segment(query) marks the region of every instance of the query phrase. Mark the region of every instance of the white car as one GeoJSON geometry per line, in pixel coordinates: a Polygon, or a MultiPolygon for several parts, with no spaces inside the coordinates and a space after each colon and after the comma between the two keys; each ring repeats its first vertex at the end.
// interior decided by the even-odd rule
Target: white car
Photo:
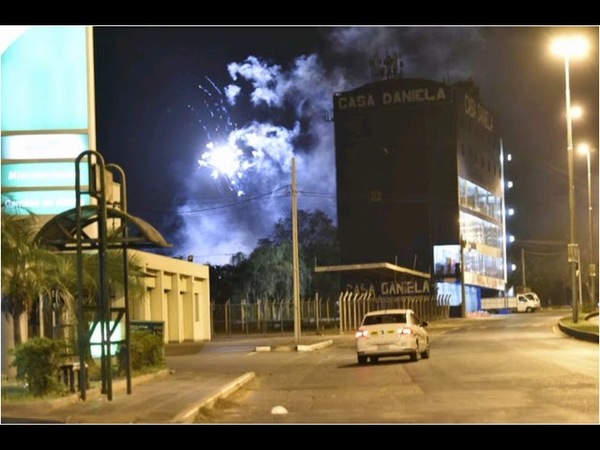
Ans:
{"type": "Polygon", "coordinates": [[[363,318],[361,325],[356,333],[356,348],[358,364],[366,364],[368,359],[372,363],[377,363],[380,357],[396,357],[408,355],[411,361],[418,361],[420,357],[426,359],[430,357],[430,338],[425,328],[428,324],[427,320],[422,323],[411,309],[389,309],[367,312],[363,318]]]}

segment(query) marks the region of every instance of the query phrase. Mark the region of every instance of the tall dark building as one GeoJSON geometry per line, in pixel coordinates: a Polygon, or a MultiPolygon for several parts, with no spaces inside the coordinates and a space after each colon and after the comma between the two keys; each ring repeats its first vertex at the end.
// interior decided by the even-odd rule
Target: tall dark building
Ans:
{"type": "Polygon", "coordinates": [[[338,220],[341,264],[357,264],[385,262],[431,274],[441,288],[460,301],[459,283],[461,264],[461,242],[464,246],[464,273],[469,309],[474,310],[482,288],[504,290],[506,277],[503,155],[501,142],[495,131],[492,114],[480,104],[477,87],[470,81],[449,84],[423,79],[398,77],[371,83],[350,91],[335,93],[334,98],[334,114],[337,174],[338,220]]]}

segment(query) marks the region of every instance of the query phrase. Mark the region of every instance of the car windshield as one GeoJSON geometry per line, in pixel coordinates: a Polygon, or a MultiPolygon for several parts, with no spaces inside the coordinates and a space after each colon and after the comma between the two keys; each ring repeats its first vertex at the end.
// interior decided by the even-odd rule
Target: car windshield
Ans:
{"type": "Polygon", "coordinates": [[[366,316],[364,319],[363,325],[370,325],[396,323],[406,323],[406,314],[400,313],[398,314],[382,314],[366,316]]]}

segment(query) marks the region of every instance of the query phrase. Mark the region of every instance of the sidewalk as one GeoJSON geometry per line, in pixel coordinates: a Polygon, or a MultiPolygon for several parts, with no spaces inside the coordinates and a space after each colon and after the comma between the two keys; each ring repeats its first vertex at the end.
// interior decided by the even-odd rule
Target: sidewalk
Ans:
{"type": "MultiPolygon", "coordinates": [[[[196,415],[200,409],[211,406],[219,399],[225,398],[255,378],[255,372],[246,372],[237,374],[205,371],[174,371],[166,369],[154,374],[133,378],[131,393],[127,394],[126,380],[114,380],[112,384],[112,400],[108,400],[106,395],[101,393],[99,389],[91,389],[86,392],[86,401],[80,400],[79,393],[58,399],[21,402],[3,402],[1,406],[1,424],[30,424],[34,423],[75,424],[178,424],[193,423],[196,415]]],[[[333,340],[326,336],[320,337],[315,335],[302,339],[303,344],[293,345],[293,338],[276,336],[267,339],[274,346],[260,345],[255,347],[255,351],[313,351],[332,344],[333,340]]],[[[179,357],[186,352],[198,352],[198,346],[187,344],[169,344],[176,347],[171,352],[179,357]]]]}
{"type": "Polygon", "coordinates": [[[237,376],[212,373],[172,373],[167,369],[149,378],[133,380],[132,394],[127,394],[125,383],[120,381],[113,384],[113,398],[110,402],[105,395],[88,391],[86,400],[82,401],[75,395],[66,399],[20,403],[2,403],[2,423],[122,424],[192,423],[198,410],[209,405],[221,397],[225,397],[241,387],[255,376],[252,372],[237,376]]]}

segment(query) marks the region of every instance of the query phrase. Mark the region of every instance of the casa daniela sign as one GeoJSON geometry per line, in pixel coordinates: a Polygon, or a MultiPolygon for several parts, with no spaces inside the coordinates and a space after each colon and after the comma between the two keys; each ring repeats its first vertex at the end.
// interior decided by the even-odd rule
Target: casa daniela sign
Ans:
{"type": "Polygon", "coordinates": [[[372,93],[357,94],[340,96],[336,99],[336,105],[339,110],[383,106],[388,106],[398,104],[428,102],[432,102],[447,101],[447,92],[442,86],[433,88],[422,88],[406,89],[390,91],[384,91],[378,94],[372,93]]]}
{"type": "Polygon", "coordinates": [[[356,295],[365,295],[369,297],[404,296],[429,296],[434,293],[432,283],[428,280],[405,280],[401,281],[382,281],[379,283],[372,283],[366,282],[351,284],[347,284],[346,288],[346,292],[350,292],[356,295]]]}

